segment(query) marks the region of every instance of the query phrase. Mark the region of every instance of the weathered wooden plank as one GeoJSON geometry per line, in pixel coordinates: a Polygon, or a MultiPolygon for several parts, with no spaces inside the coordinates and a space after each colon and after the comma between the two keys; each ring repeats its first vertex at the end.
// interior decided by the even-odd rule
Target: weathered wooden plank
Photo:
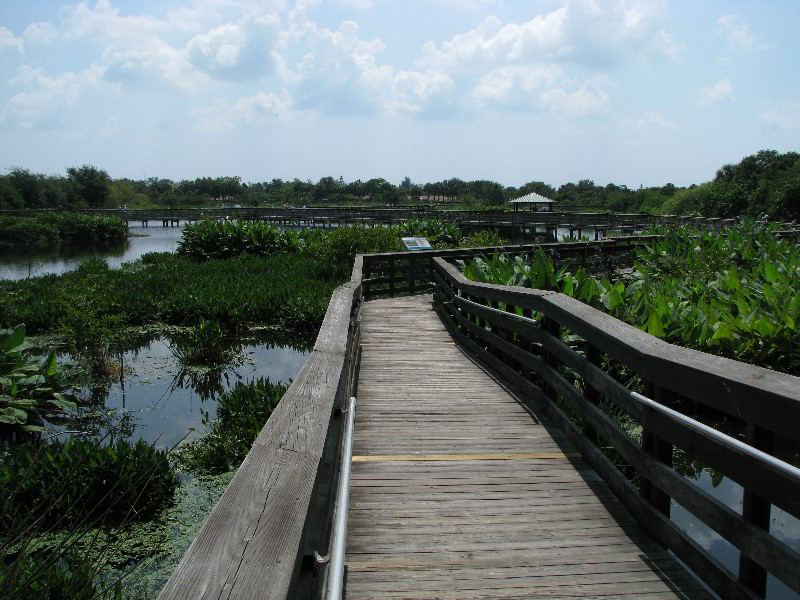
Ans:
{"type": "Polygon", "coordinates": [[[543,415],[518,400],[517,392],[470,358],[445,331],[427,296],[370,301],[364,306],[361,371],[359,377],[359,409],[356,420],[348,541],[348,597],[440,597],[511,597],[550,596],[559,590],[599,596],[642,588],[656,594],[677,590],[693,598],[701,586],[658,548],[543,415]],[[551,562],[551,572],[526,573],[529,564],[551,562]],[[415,579],[404,577],[413,569],[423,569],[415,579]],[[598,564],[595,568],[556,566],[598,564]],[[615,556],[623,566],[608,567],[615,556]],[[448,584],[454,577],[461,585],[448,584]]]}

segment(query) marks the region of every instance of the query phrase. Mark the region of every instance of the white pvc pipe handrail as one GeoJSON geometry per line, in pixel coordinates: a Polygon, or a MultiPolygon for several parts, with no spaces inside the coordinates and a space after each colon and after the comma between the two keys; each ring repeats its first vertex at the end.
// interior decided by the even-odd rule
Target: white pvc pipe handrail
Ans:
{"type": "Polygon", "coordinates": [[[341,468],[338,486],[333,528],[333,539],[331,549],[326,600],[341,600],[343,589],[348,511],[351,476],[352,450],[353,435],[356,401],[355,397],[351,397],[346,412],[347,420],[346,424],[341,468]]]}

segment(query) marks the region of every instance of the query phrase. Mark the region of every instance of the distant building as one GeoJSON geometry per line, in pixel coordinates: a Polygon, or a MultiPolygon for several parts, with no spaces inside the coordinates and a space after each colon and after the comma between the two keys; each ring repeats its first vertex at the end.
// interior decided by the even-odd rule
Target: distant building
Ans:
{"type": "Polygon", "coordinates": [[[555,201],[534,192],[528,194],[510,201],[509,203],[513,205],[515,211],[520,209],[519,207],[530,209],[532,206],[534,210],[546,211],[550,211],[555,203],[555,201]]]}

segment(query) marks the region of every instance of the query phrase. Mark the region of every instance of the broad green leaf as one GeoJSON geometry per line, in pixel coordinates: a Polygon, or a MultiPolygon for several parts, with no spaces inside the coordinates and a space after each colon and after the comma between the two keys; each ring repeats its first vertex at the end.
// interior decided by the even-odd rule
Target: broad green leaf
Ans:
{"type": "Polygon", "coordinates": [[[732,339],[732,334],[729,326],[726,323],[720,322],[714,326],[715,332],[713,336],[712,335],[712,340],[725,339],[732,339]]]}
{"type": "Polygon", "coordinates": [[[563,293],[569,297],[573,297],[574,292],[573,283],[573,278],[571,274],[567,274],[565,278],[563,293]]]}
{"type": "Polygon", "coordinates": [[[24,343],[26,330],[24,325],[19,325],[12,330],[9,334],[0,341],[0,350],[8,352],[16,349],[24,343]]]}
{"type": "Polygon", "coordinates": [[[651,335],[662,338],[664,331],[660,315],[656,312],[651,312],[646,325],[646,331],[651,335]]]}
{"type": "Polygon", "coordinates": [[[767,281],[771,283],[775,283],[778,279],[778,272],[776,267],[772,262],[768,262],[764,264],[765,274],[767,281]]]}
{"type": "Polygon", "coordinates": [[[47,377],[51,377],[56,375],[56,356],[55,352],[51,352],[47,359],[47,377]]]}
{"type": "Polygon", "coordinates": [[[774,304],[777,302],[777,298],[772,286],[768,284],[764,284],[762,287],[765,299],[769,304],[774,304]]]}

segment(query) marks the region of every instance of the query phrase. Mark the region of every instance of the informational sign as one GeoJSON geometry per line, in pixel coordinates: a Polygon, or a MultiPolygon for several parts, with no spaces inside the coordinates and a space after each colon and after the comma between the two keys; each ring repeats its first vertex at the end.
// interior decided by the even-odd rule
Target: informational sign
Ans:
{"type": "Polygon", "coordinates": [[[426,238],[418,237],[403,237],[402,240],[408,250],[428,250],[432,249],[432,247],[426,238]]]}

